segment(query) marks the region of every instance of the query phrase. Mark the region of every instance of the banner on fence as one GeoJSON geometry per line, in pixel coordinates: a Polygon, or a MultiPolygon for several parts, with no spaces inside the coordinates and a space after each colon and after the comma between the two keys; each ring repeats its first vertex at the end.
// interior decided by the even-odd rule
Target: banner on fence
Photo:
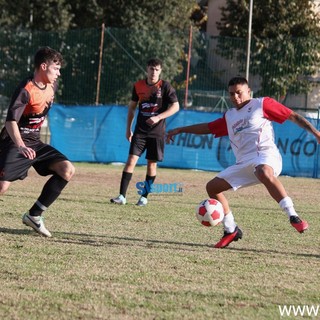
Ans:
{"type": "MultiPolygon", "coordinates": [[[[130,143],[125,139],[127,110],[127,106],[67,106],[55,104],[49,114],[49,123],[51,135],[51,144],[56,148],[68,156],[71,161],[78,162],[96,162],[101,163],[126,162],[130,143]]],[[[174,144],[166,145],[165,150],[165,159],[158,166],[166,167],[205,170],[218,172],[234,163],[234,157],[227,137],[216,139],[211,135],[181,134],[175,137],[174,144]]],[[[283,175],[317,178],[319,170],[318,159],[319,148],[314,136],[287,120],[283,125],[274,123],[276,141],[283,158],[283,175]]],[[[167,129],[204,122],[209,122],[221,117],[221,113],[213,113],[183,110],[167,119],[167,129]]],[[[139,159],[138,164],[143,165],[147,162],[143,156],[139,159]]],[[[315,125],[316,119],[307,119],[315,125]]]]}

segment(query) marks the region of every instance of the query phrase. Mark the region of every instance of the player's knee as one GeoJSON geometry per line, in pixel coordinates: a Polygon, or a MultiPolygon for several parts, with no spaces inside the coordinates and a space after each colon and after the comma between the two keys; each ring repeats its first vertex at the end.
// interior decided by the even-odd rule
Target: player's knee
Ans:
{"type": "Polygon", "coordinates": [[[70,181],[73,176],[75,173],[75,169],[74,165],[70,162],[68,162],[66,166],[65,166],[63,171],[61,173],[61,177],[67,181],[70,181]]]}
{"type": "Polygon", "coordinates": [[[216,191],[214,186],[215,186],[214,180],[209,180],[211,181],[207,182],[206,187],[207,194],[211,197],[214,197],[216,195],[216,191]]]}
{"type": "Polygon", "coordinates": [[[67,172],[68,180],[68,181],[72,179],[71,178],[74,176],[75,172],[75,168],[74,165],[70,163],[70,166],[69,164],[67,172]]]}
{"type": "Polygon", "coordinates": [[[9,188],[9,184],[5,182],[1,182],[0,185],[0,196],[4,194],[5,194],[5,193],[8,189],[9,188]]]}
{"type": "Polygon", "coordinates": [[[255,173],[257,177],[262,183],[272,180],[274,178],[274,174],[272,168],[263,166],[264,167],[258,167],[255,173]]]}
{"type": "Polygon", "coordinates": [[[232,188],[232,186],[225,180],[221,178],[217,177],[215,177],[207,183],[206,188],[208,195],[210,195],[210,197],[217,198],[219,194],[232,188]]]}
{"type": "Polygon", "coordinates": [[[125,168],[126,173],[127,172],[133,172],[134,169],[136,165],[137,161],[140,158],[137,158],[130,156],[127,160],[125,168]]]}

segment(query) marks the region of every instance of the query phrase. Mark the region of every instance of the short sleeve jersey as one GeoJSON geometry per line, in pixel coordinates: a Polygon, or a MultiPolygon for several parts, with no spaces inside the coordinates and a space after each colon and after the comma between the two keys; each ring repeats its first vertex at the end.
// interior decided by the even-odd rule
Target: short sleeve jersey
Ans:
{"type": "MultiPolygon", "coordinates": [[[[7,113],[6,121],[16,121],[18,125],[22,139],[26,142],[38,140],[40,139],[40,130],[53,102],[55,89],[55,85],[48,84],[43,88],[38,87],[33,81],[31,76],[19,84],[13,95],[7,113]]],[[[3,128],[0,136],[0,140],[11,140],[5,128],[3,128]]]]}
{"type": "Polygon", "coordinates": [[[272,122],[282,123],[288,119],[292,112],[293,111],[270,97],[265,97],[263,98],[254,98],[248,103],[240,109],[232,108],[227,111],[222,118],[216,120],[208,124],[210,130],[215,137],[219,137],[228,135],[232,149],[236,158],[237,163],[243,162],[252,159],[262,152],[278,152],[274,137],[274,132],[272,122]]]}
{"type": "Polygon", "coordinates": [[[137,120],[135,128],[135,134],[151,137],[159,137],[165,135],[165,119],[160,120],[157,124],[151,126],[146,123],[147,119],[153,116],[157,116],[167,110],[170,105],[178,101],[175,89],[171,85],[168,81],[163,80],[159,80],[156,84],[152,85],[148,85],[146,79],[140,80],[135,83],[133,88],[131,101],[138,102],[138,111],[137,120]]]}

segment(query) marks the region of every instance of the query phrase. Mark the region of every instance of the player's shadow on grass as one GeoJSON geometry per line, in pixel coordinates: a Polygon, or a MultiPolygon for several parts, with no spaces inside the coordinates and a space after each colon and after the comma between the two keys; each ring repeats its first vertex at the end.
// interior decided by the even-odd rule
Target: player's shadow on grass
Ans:
{"type": "Polygon", "coordinates": [[[209,247],[213,247],[206,244],[193,243],[172,241],[158,240],[151,239],[153,240],[146,239],[127,237],[122,237],[95,235],[75,233],[70,233],[66,234],[61,232],[60,234],[63,238],[54,238],[53,240],[57,242],[69,244],[75,244],[97,246],[127,246],[136,247],[138,246],[146,248],[154,247],[154,248],[158,247],[162,249],[175,249],[181,250],[181,246],[185,246],[184,250],[196,251],[196,247],[202,247],[204,248],[209,247]],[[92,237],[96,239],[88,239],[88,237],[92,237]],[[78,236],[80,238],[75,238],[74,236],[78,236]],[[180,246],[175,248],[173,246],[180,246]],[[106,239],[109,238],[109,240],[106,239]]]}
{"type": "Polygon", "coordinates": [[[213,253],[218,250],[238,251],[246,253],[253,253],[285,255],[290,255],[300,257],[306,257],[320,259],[320,254],[301,253],[276,250],[272,249],[257,249],[241,248],[229,247],[222,249],[217,249],[213,248],[213,244],[211,245],[199,243],[185,242],[172,241],[168,240],[146,239],[129,237],[122,237],[103,235],[95,235],[76,233],[68,233],[68,234],[60,232],[61,237],[67,236],[78,236],[82,239],[68,238],[60,239],[56,238],[55,241],[59,242],[85,245],[100,246],[110,245],[117,246],[138,246],[148,248],[152,247],[155,248],[157,247],[162,249],[177,250],[182,250],[181,246],[184,246],[183,250],[195,251],[199,248],[209,248],[213,253]],[[93,239],[84,238],[82,237],[88,237],[99,238],[95,240],[93,239]],[[107,237],[111,240],[106,240],[107,237]]]}
{"type": "Polygon", "coordinates": [[[36,236],[45,240],[49,242],[55,242],[67,244],[83,245],[96,247],[109,246],[138,246],[146,248],[155,247],[163,249],[171,249],[182,250],[181,246],[185,247],[184,250],[192,251],[196,251],[196,248],[210,248],[213,254],[217,250],[233,251],[237,252],[261,254],[294,255],[292,256],[320,259],[320,254],[301,253],[293,252],[283,252],[278,250],[270,249],[262,250],[264,249],[254,249],[230,247],[222,249],[217,249],[213,248],[213,245],[187,242],[182,242],[166,240],[147,239],[128,237],[122,237],[81,233],[54,232],[53,237],[49,238],[41,237],[39,234],[32,230],[24,229],[18,229],[0,228],[0,233],[16,235],[27,235],[36,236]]]}
{"type": "Polygon", "coordinates": [[[68,244],[88,245],[93,246],[99,247],[108,245],[119,246],[134,246],[149,247],[152,245],[156,244],[175,245],[191,247],[211,247],[205,244],[188,243],[171,241],[153,240],[147,240],[139,238],[123,237],[116,237],[104,235],[98,235],[77,233],[55,232],[54,233],[52,238],[47,238],[40,235],[36,232],[31,229],[18,229],[0,228],[0,234],[25,235],[37,236],[38,237],[48,241],[58,242],[68,244]],[[120,241],[126,241],[125,243],[120,241]],[[111,240],[106,240],[108,238],[111,240]]]}
{"type": "Polygon", "coordinates": [[[243,252],[248,253],[259,253],[270,254],[287,255],[291,255],[299,257],[304,257],[315,258],[320,259],[320,254],[301,253],[291,252],[287,252],[289,251],[284,252],[276,250],[266,249],[267,250],[259,249],[254,249],[240,248],[232,247],[228,247],[224,249],[221,250],[226,250],[243,252]]]}
{"type": "Polygon", "coordinates": [[[0,233],[10,234],[17,235],[21,235],[36,234],[36,232],[32,231],[33,230],[23,229],[14,229],[4,228],[0,228],[0,233]]]}

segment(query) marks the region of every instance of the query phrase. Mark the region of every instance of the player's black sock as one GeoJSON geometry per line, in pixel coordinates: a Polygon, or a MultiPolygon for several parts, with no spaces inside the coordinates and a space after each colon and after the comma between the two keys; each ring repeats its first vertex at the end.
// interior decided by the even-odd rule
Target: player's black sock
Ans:
{"type": "Polygon", "coordinates": [[[120,187],[120,194],[124,196],[125,198],[127,190],[133,174],[128,172],[124,172],[123,170],[122,175],[120,187]]]}
{"type": "Polygon", "coordinates": [[[146,175],[146,186],[144,190],[144,193],[142,195],[143,197],[147,198],[148,195],[155,180],[156,176],[152,176],[146,175]]]}
{"type": "Polygon", "coordinates": [[[34,204],[29,211],[30,215],[33,216],[39,216],[44,211],[57,199],[61,192],[67,184],[69,182],[56,174],[54,174],[46,183],[43,188],[41,193],[38,199],[34,204]]]}

